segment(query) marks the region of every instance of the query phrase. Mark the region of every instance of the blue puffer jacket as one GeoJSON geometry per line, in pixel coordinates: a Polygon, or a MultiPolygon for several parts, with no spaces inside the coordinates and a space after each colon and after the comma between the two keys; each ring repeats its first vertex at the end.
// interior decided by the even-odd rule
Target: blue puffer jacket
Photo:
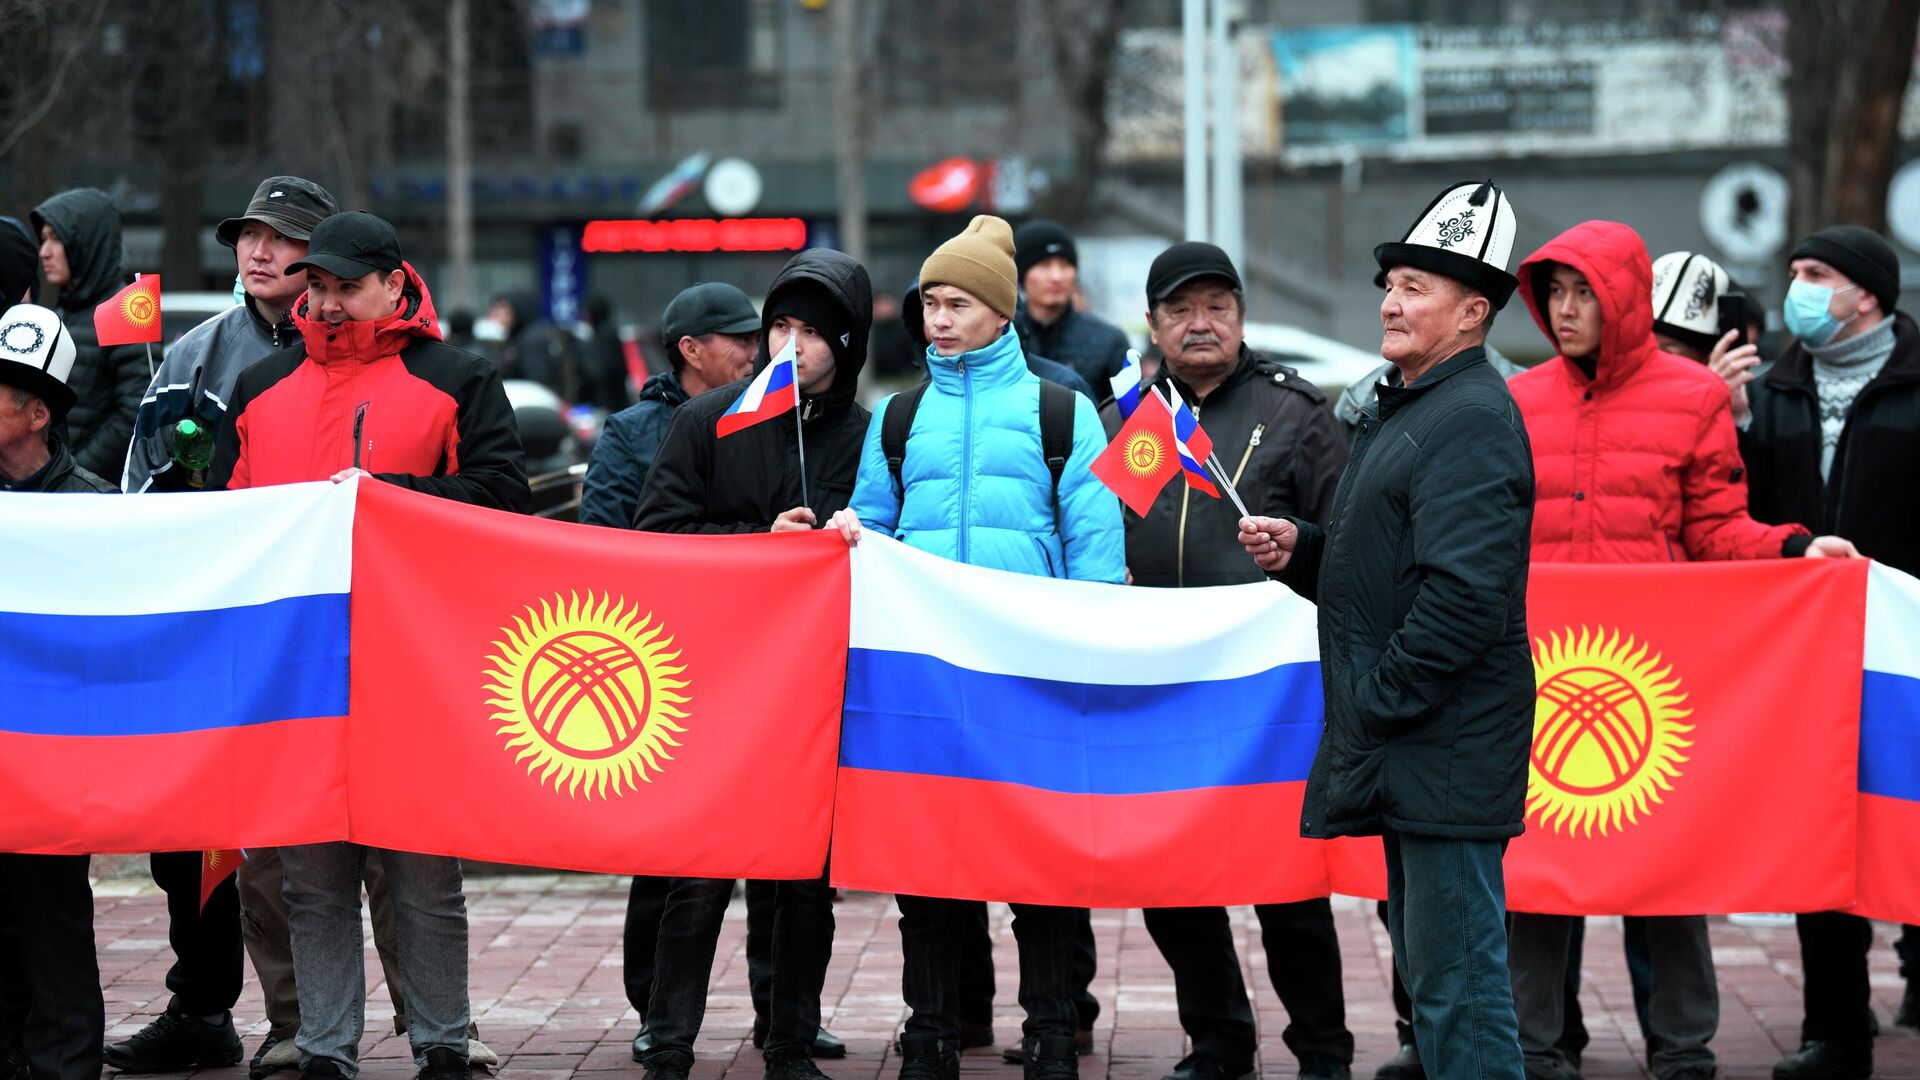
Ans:
{"type": "Polygon", "coordinates": [[[1039,429],[1039,379],[1029,372],[1018,336],[1010,328],[990,346],[954,357],[940,357],[930,348],[926,358],[932,382],[915,415],[902,468],[905,501],[896,493],[880,439],[886,402],[875,412],[866,434],[852,504],[865,528],[956,561],[1041,576],[1122,583],[1125,575],[1124,528],[1117,498],[1088,470],[1107,441],[1092,402],[1076,394],[1073,448],[1060,480],[1057,527],[1052,482],[1041,447],[1039,429]]]}

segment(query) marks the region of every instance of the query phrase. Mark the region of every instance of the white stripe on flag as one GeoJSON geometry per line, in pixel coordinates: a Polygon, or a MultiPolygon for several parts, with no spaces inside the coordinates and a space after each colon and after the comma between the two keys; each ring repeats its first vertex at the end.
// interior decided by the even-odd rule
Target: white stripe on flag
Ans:
{"type": "Polygon", "coordinates": [[[0,551],[6,552],[6,585],[0,589],[0,611],[57,615],[139,615],[257,605],[291,597],[350,591],[352,526],[357,480],[343,484],[309,483],[226,493],[119,495],[0,493],[0,551]]]}
{"type": "Polygon", "coordinates": [[[1158,685],[1246,677],[1285,664],[1317,660],[1316,611],[1312,605],[1278,583],[1183,589],[1129,587],[1052,579],[963,565],[869,533],[853,553],[850,643],[853,648],[922,653],[974,671],[1106,685],[1158,685]]]}
{"type": "Polygon", "coordinates": [[[1869,568],[1865,619],[1864,670],[1920,678],[1920,580],[1886,565],[1875,563],[1869,568]]]}

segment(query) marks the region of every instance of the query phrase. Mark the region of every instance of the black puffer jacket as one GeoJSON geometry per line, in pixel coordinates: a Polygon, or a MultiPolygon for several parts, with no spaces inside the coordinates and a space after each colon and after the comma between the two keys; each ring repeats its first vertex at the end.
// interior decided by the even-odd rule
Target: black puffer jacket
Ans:
{"type": "Polygon", "coordinates": [[[1313,838],[1395,832],[1446,838],[1497,839],[1520,834],[1535,695],[1525,610],[1534,486],[1531,450],[1521,415],[1503,380],[1476,346],[1447,360],[1409,387],[1383,386],[1361,423],[1326,529],[1302,521],[1298,548],[1279,579],[1317,603],[1327,722],[1309,777],[1300,831],[1313,838]]]}
{"type": "Polygon", "coordinates": [[[124,269],[120,217],[109,196],[95,188],[78,188],[51,197],[31,213],[33,229],[37,235],[42,225],[51,226],[64,243],[72,280],[59,290],[58,308],[78,350],[68,382],[77,398],[67,418],[68,438],[75,458],[85,469],[102,476],[121,477],[134,429],[134,419],[151,376],[143,346],[99,347],[93,317],[94,310],[129,281],[124,269]]]}
{"type": "MultiPolygon", "coordinates": [[[[746,387],[747,379],[708,392],[679,407],[651,467],[636,512],[633,528],[648,531],[692,533],[768,532],[776,516],[803,503],[794,413],[748,427],[723,439],[716,437],[716,422],[746,387]]],[[[762,312],[775,310],[774,298],[787,286],[806,278],[823,284],[850,317],[851,333],[846,353],[826,393],[801,399],[798,413],[804,426],[808,504],[821,524],[850,502],[870,413],[855,401],[859,373],[865,364],[872,319],[872,292],[867,270],[850,257],[827,249],[811,249],[794,256],[774,280],[762,312]]],[[[756,372],[767,364],[767,331],[772,320],[763,314],[762,339],[756,372]]]]}
{"type": "MultiPolygon", "coordinates": [[[[1323,525],[1330,511],[1336,485],[1348,458],[1347,440],[1331,412],[1325,394],[1291,368],[1244,347],[1235,370],[1203,400],[1164,366],[1144,392],[1155,392],[1170,381],[1195,411],[1222,465],[1251,512],[1260,516],[1291,517],[1323,525]]],[[[1136,585],[1182,587],[1236,584],[1261,580],[1263,575],[1236,540],[1239,512],[1224,492],[1218,500],[1193,492],[1184,481],[1168,483],[1144,518],[1125,508],[1128,566],[1136,585]]],[[[1122,424],[1117,405],[1110,399],[1100,412],[1110,439],[1122,424]]]]}
{"type": "Polygon", "coordinates": [[[1740,438],[1741,457],[1747,465],[1750,514],[1767,523],[1801,523],[1820,534],[1836,534],[1854,542],[1864,554],[1911,574],[1920,574],[1920,459],[1920,324],[1902,311],[1895,314],[1893,354],[1853,402],[1826,482],[1821,477],[1822,430],[1811,356],[1795,343],[1763,377],[1750,384],[1751,422],[1740,438]]]}

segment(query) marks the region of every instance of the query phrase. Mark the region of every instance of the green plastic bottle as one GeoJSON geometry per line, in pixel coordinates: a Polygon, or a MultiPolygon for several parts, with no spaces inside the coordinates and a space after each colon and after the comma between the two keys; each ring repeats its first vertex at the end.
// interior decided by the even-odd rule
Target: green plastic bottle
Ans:
{"type": "Polygon", "coordinates": [[[207,470],[211,462],[214,438],[212,429],[190,417],[178,421],[173,428],[173,461],[188,472],[188,483],[195,488],[204,487],[207,470]]]}

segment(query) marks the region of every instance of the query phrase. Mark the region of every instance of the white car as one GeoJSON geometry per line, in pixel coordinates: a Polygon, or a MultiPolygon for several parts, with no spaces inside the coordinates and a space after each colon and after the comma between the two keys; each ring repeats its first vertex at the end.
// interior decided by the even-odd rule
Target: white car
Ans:
{"type": "Polygon", "coordinates": [[[1292,367],[1333,400],[1347,387],[1364,379],[1384,362],[1378,353],[1361,349],[1293,327],[1279,324],[1248,322],[1244,328],[1244,341],[1247,346],[1292,367]]]}
{"type": "Polygon", "coordinates": [[[162,329],[161,348],[170,346],[188,331],[210,318],[231,308],[237,304],[231,292],[162,292],[161,297],[162,329]]]}

